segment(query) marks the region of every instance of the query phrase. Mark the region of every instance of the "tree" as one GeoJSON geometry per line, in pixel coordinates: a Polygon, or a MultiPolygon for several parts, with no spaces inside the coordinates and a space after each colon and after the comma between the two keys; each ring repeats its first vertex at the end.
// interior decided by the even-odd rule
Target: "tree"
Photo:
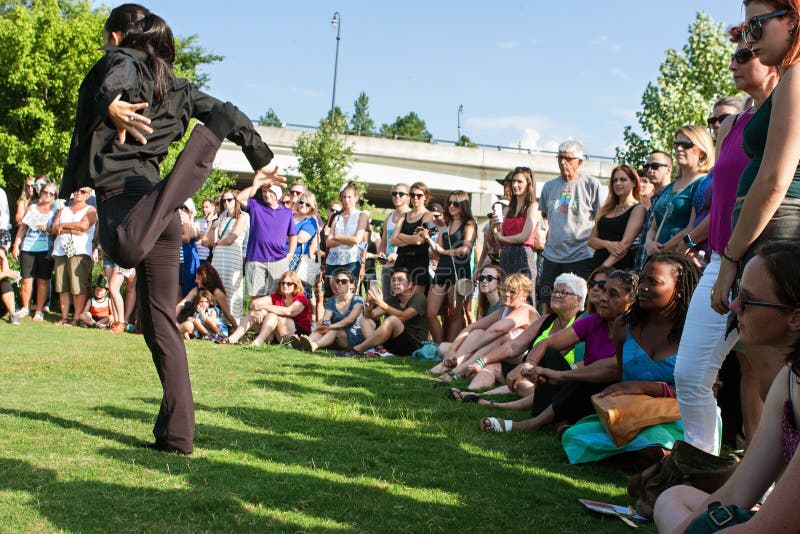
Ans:
{"type": "Polygon", "coordinates": [[[277,115],[271,107],[266,112],[259,117],[258,122],[259,125],[264,126],[283,127],[281,119],[277,115]]]}
{"type": "Polygon", "coordinates": [[[670,153],[675,131],[681,126],[687,124],[704,124],[711,104],[718,98],[737,93],[727,67],[734,47],[722,26],[715,24],[712,18],[704,12],[699,12],[689,28],[689,40],[681,51],[666,50],[666,58],[659,68],[659,76],[655,84],[648,83],[641,100],[642,110],[635,114],[643,135],[636,134],[631,126],[626,126],[623,134],[625,146],[616,148],[616,159],[622,163],[628,163],[638,168],[651,150],[664,150],[670,153]]]}
{"type": "Polygon", "coordinates": [[[362,91],[354,103],[354,111],[350,123],[350,130],[358,135],[371,136],[374,132],[375,124],[369,114],[369,99],[365,92],[362,91]]]}
{"type": "Polygon", "coordinates": [[[473,148],[477,147],[478,146],[474,143],[472,141],[469,137],[463,134],[462,134],[458,141],[456,142],[456,146],[468,147],[473,148]]]}
{"type": "Polygon", "coordinates": [[[393,124],[383,124],[380,128],[380,134],[385,137],[405,139],[409,140],[429,142],[432,136],[426,127],[425,121],[420,118],[415,112],[411,112],[403,117],[398,116],[393,124]]]}
{"type": "MultiPolygon", "coordinates": [[[[89,69],[101,56],[100,46],[103,25],[108,13],[106,8],[92,9],[89,0],[13,0],[0,2],[0,135],[0,185],[20,186],[26,177],[36,174],[47,174],[54,178],[59,176],[65,162],[72,133],[79,86],[89,69]]],[[[176,73],[202,85],[207,84],[208,76],[199,71],[200,66],[222,59],[196,44],[196,35],[177,40],[176,73]]]]}
{"type": "Polygon", "coordinates": [[[346,125],[342,117],[337,116],[335,122],[325,119],[321,120],[319,128],[312,134],[302,134],[292,148],[299,160],[297,170],[303,175],[303,181],[308,188],[315,193],[318,206],[326,206],[338,197],[339,189],[347,181],[347,172],[352,154],[352,147],[347,145],[340,133],[346,125]]]}
{"type": "Polygon", "coordinates": [[[333,128],[338,133],[345,133],[347,129],[347,117],[344,113],[339,106],[335,106],[332,110],[329,110],[324,120],[329,122],[329,126],[333,128]]]}

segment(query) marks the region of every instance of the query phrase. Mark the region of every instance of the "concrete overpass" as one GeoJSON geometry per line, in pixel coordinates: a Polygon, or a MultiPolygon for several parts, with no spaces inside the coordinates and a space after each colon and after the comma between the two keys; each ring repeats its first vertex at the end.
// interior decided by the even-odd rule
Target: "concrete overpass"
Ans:
{"type": "MultiPolygon", "coordinates": [[[[422,181],[431,189],[433,200],[444,203],[448,192],[459,189],[470,193],[473,212],[476,216],[487,213],[493,201],[502,194],[502,187],[495,181],[517,166],[527,166],[535,171],[538,193],[544,183],[559,174],[555,154],[523,150],[472,148],[440,144],[347,135],[344,141],[352,146],[353,154],[348,175],[353,179],[368,184],[368,200],[377,207],[391,207],[390,190],[395,183],[422,181]]],[[[258,130],[275,154],[274,162],[288,173],[297,174],[297,158],[291,150],[299,136],[308,132],[295,129],[258,126],[258,130]]],[[[214,166],[238,175],[240,188],[249,185],[253,173],[247,161],[237,146],[226,140],[217,154],[214,166]]],[[[608,179],[615,164],[609,159],[588,159],[583,166],[583,172],[604,180],[608,179]]]]}

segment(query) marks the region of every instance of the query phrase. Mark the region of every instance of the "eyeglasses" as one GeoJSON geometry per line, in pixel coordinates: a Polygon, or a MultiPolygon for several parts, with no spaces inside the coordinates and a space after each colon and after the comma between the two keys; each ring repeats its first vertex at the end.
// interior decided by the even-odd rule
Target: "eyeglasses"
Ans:
{"type": "Polygon", "coordinates": [[[500,277],[492,275],[479,275],[477,279],[479,281],[477,282],[482,282],[486,281],[488,282],[492,282],[496,280],[500,280],[500,277]]]}
{"type": "Polygon", "coordinates": [[[425,195],[422,193],[410,193],[410,197],[414,199],[420,199],[424,197],[425,195]]]}
{"type": "Polygon", "coordinates": [[[738,64],[742,65],[748,63],[755,55],[753,51],[749,48],[742,48],[731,55],[731,61],[734,61],[738,64]]]}
{"type": "Polygon", "coordinates": [[[753,42],[759,40],[763,35],[763,22],[768,19],[782,16],[787,14],[789,10],[783,9],[772,11],[772,12],[755,16],[749,19],[742,31],[742,36],[745,42],[748,46],[753,42]]]}
{"type": "Polygon", "coordinates": [[[408,193],[401,191],[392,191],[391,194],[391,196],[396,197],[404,197],[408,195],[408,193]]]}
{"type": "Polygon", "coordinates": [[[692,148],[695,146],[693,142],[688,140],[677,140],[672,143],[675,150],[679,147],[683,148],[687,150],[692,148]]]}
{"type": "Polygon", "coordinates": [[[50,191],[46,191],[46,190],[39,193],[42,195],[55,196],[56,194],[57,193],[50,191]]]}
{"type": "Polygon", "coordinates": [[[601,280],[599,281],[595,280],[591,280],[588,282],[588,286],[590,289],[595,287],[596,286],[600,288],[600,289],[604,289],[606,285],[606,280],[601,280]]]}
{"type": "Polygon", "coordinates": [[[460,201],[447,201],[448,207],[460,207],[461,203],[460,201]]]}
{"type": "Polygon", "coordinates": [[[572,161],[580,159],[580,158],[568,156],[558,155],[556,157],[557,161],[563,161],[572,162],[572,161]]]}
{"type": "Polygon", "coordinates": [[[347,278],[335,278],[334,280],[336,284],[342,285],[346,284],[350,284],[352,282],[347,278]]]}
{"type": "Polygon", "coordinates": [[[283,201],[280,202],[285,205],[290,205],[293,203],[291,199],[289,198],[281,200],[283,201]]]}
{"type": "Polygon", "coordinates": [[[661,167],[670,167],[670,165],[668,164],[657,162],[654,162],[650,163],[646,163],[642,166],[645,171],[650,170],[656,171],[661,167]]]}
{"type": "Polygon", "coordinates": [[[280,284],[282,286],[287,286],[294,287],[297,285],[293,282],[289,281],[281,281],[280,284]]]}
{"type": "Polygon", "coordinates": [[[707,119],[707,123],[708,127],[713,129],[715,125],[720,124],[731,114],[724,113],[717,116],[712,116],[707,119]]]}
{"type": "Polygon", "coordinates": [[[235,198],[231,197],[227,198],[223,198],[223,202],[231,202],[235,201],[235,198]]]}
{"type": "Polygon", "coordinates": [[[47,184],[43,182],[39,183],[34,183],[34,187],[40,189],[41,189],[47,184]]]}
{"type": "Polygon", "coordinates": [[[745,311],[747,306],[751,306],[771,308],[786,311],[793,311],[799,308],[798,307],[786,305],[778,303],[772,303],[756,301],[748,300],[741,300],[742,311],[745,311]]]}
{"type": "Polygon", "coordinates": [[[576,294],[568,291],[555,289],[557,290],[552,291],[551,295],[556,297],[560,297],[577,296],[576,294]]]}

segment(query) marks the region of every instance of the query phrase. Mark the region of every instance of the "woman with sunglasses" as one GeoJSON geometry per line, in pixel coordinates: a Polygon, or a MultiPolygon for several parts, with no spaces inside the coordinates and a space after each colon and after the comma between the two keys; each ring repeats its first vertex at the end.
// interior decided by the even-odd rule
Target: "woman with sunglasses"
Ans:
{"type": "Polygon", "coordinates": [[[472,290],[470,260],[477,231],[477,225],[472,215],[468,194],[463,191],[454,191],[448,196],[447,205],[443,219],[444,224],[439,228],[437,241],[433,240],[430,230],[423,228],[419,234],[427,241],[430,248],[439,258],[430,290],[427,297],[427,316],[429,329],[433,342],[452,341],[464,326],[464,296],[458,293],[456,285],[459,280],[467,278],[470,283],[468,290],[472,290]],[[443,324],[439,323],[439,312],[444,307],[443,324]]]}
{"type": "Polygon", "coordinates": [[[516,273],[507,277],[502,288],[502,308],[471,324],[458,335],[464,337],[463,341],[456,338],[446,358],[439,364],[427,372],[431,374],[441,373],[437,380],[441,386],[466,375],[468,365],[504,343],[522,334],[540,315],[529,303],[530,294],[533,290],[533,282],[524,274],[516,273]]]}
{"type": "Polygon", "coordinates": [[[627,165],[620,165],[612,170],[607,199],[599,211],[596,221],[588,242],[589,246],[595,250],[593,258],[593,269],[602,266],[613,266],[619,269],[628,270],[633,268],[636,252],[633,244],[643,225],[647,210],[638,200],[640,191],[639,178],[636,170],[627,165]]]}
{"type": "MultiPolygon", "coordinates": [[[[630,311],[614,324],[613,334],[616,347],[616,359],[621,382],[609,386],[596,395],[601,398],[618,395],[641,395],[674,398],[674,372],[678,345],[682,334],[691,293],[698,282],[699,270],[687,255],[669,252],[652,254],[646,262],[639,281],[638,295],[630,311]]],[[[622,466],[645,468],[662,459],[666,450],[671,450],[675,440],[683,438],[682,426],[678,421],[646,427],[625,446],[615,446],[596,414],[590,414],[563,433],[562,445],[571,464],[599,461],[615,456],[626,455],[615,459],[615,463],[622,466]]]]}
{"type": "Polygon", "coordinates": [[[394,207],[386,216],[384,222],[378,247],[378,261],[381,265],[381,284],[384,300],[388,299],[391,295],[391,275],[397,256],[397,248],[392,242],[392,235],[410,209],[409,205],[410,199],[410,186],[404,183],[399,183],[392,188],[391,199],[394,207]]]}
{"type": "Polygon", "coordinates": [[[96,209],[86,202],[91,192],[91,188],[80,188],[74,194],[72,204],[61,209],[54,220],[52,232],[55,236],[52,254],[55,266],[55,275],[54,290],[59,294],[61,317],[55,325],[76,326],[79,315],[84,308],[90,290],[93,265],[92,254],[97,214],[96,209]],[[71,322],[69,318],[70,305],[73,306],[74,314],[71,322]]]}
{"type": "MultiPolygon", "coordinates": [[[[779,79],[778,68],[765,66],[746,45],[742,37],[743,23],[730,29],[729,34],[737,46],[729,65],[736,88],[749,94],[753,100],[753,106],[742,113],[730,115],[722,122],[717,135],[717,159],[713,170],[711,204],[708,220],[708,263],[693,294],[678,352],[675,373],[677,393],[684,429],[684,441],[711,454],[716,454],[720,447],[716,400],[712,389],[727,352],[723,343],[727,322],[726,317],[715,312],[710,303],[711,292],[720,271],[724,249],[731,235],[731,221],[739,179],[749,160],[742,147],[744,129],[772,92],[779,79]]],[[[746,444],[750,442],[760,417],[761,403],[751,366],[741,352],[736,352],[742,372],[741,398],[746,444]]],[[[694,232],[686,237],[693,240],[694,232]]]]}
{"type": "Polygon", "coordinates": [[[396,267],[403,267],[407,269],[418,293],[424,294],[429,284],[429,247],[428,242],[420,233],[424,228],[424,224],[432,222],[433,217],[427,206],[430,199],[430,192],[427,186],[421,182],[416,182],[410,186],[410,203],[411,209],[404,215],[399,229],[395,228],[390,241],[393,246],[397,247],[396,267]]]}
{"type": "MultiPolygon", "coordinates": [[[[301,256],[306,255],[315,256],[319,249],[317,235],[318,231],[317,212],[317,203],[315,195],[311,192],[306,190],[298,195],[294,204],[294,218],[295,230],[297,233],[297,246],[295,250],[295,254],[290,262],[289,269],[295,272],[300,262],[301,256]]],[[[304,283],[303,284],[306,296],[310,298],[311,294],[311,288],[304,283]]]]}
{"type": "Polygon", "coordinates": [[[741,462],[726,483],[711,495],[689,486],[674,486],[660,495],[655,506],[655,521],[660,533],[683,533],[691,523],[694,532],[713,532],[722,527],[725,531],[754,533],[794,532],[798,531],[797,504],[800,500],[800,456],[797,451],[800,440],[800,286],[797,275],[800,270],[800,245],[783,241],[772,243],[759,248],[744,270],[738,295],[729,306],[738,317],[740,340],[748,346],[758,347],[758,351],[748,353],[766,393],[763,412],[756,434],[741,462]],[[755,514],[749,511],[766,495],[766,499],[755,514]],[[724,525],[713,529],[714,518],[724,525]],[[725,521],[735,515],[736,521],[725,521]]]}
{"type": "Polygon", "coordinates": [[[241,209],[240,205],[236,200],[239,190],[228,189],[221,195],[222,209],[219,216],[213,223],[202,241],[203,245],[213,249],[211,266],[217,271],[223,283],[231,316],[235,318],[235,322],[228,325],[235,328],[236,324],[242,320],[244,288],[243,268],[244,256],[243,250],[246,245],[246,238],[249,227],[249,215],[241,209]]]}
{"type": "Polygon", "coordinates": [[[302,284],[297,274],[292,271],[287,271],[281,275],[275,292],[271,296],[254,299],[251,304],[251,311],[238,327],[229,337],[222,340],[223,343],[238,343],[245,334],[253,327],[258,327],[258,333],[250,345],[256,347],[269,342],[283,343],[288,342],[294,335],[307,335],[311,333],[311,306],[303,291],[302,284]]]}
{"type": "Polygon", "coordinates": [[[715,158],[713,139],[705,128],[695,125],[686,125],[677,129],[673,145],[676,164],[679,169],[679,176],[663,189],[653,207],[654,217],[647,234],[645,246],[647,255],[660,251],[680,251],[685,250],[683,238],[693,227],[692,210],[694,193],[701,180],[713,166],[715,158]]]}
{"type": "MultiPolygon", "coordinates": [[[[597,312],[575,321],[571,326],[543,339],[533,346],[523,360],[519,375],[537,386],[531,402],[526,398],[516,402],[529,402],[534,418],[521,421],[515,421],[492,417],[484,418],[479,425],[483,431],[506,432],[517,430],[535,430],[555,422],[560,430],[594,412],[590,397],[618,379],[619,370],[615,357],[615,346],[612,336],[614,320],[628,311],[636,298],[638,278],[634,273],[618,270],[611,273],[605,285],[597,312]],[[560,355],[581,342],[585,343],[585,354],[582,363],[573,367],[560,355]],[[539,384],[547,384],[553,387],[539,389],[539,384]]],[[[506,382],[510,390],[516,391],[517,381],[510,374],[506,382]]],[[[510,350],[519,353],[525,349],[526,345],[511,344],[510,350]]]]}
{"type": "MultiPolygon", "coordinates": [[[[541,317],[533,323],[519,336],[473,361],[467,369],[466,375],[470,382],[468,389],[477,390],[490,387],[497,383],[504,385],[479,395],[474,393],[465,393],[453,387],[449,395],[452,400],[496,404],[492,401],[481,401],[484,396],[510,394],[511,390],[506,386],[508,376],[520,375],[521,366],[518,362],[527,350],[541,340],[547,337],[570,327],[583,310],[587,292],[587,284],[583,279],[572,273],[562,273],[555,280],[549,303],[550,313],[541,317]],[[521,346],[526,347],[521,350],[515,348],[521,346]]],[[[576,364],[576,352],[580,352],[581,360],[583,355],[583,344],[581,343],[563,354],[557,352],[556,356],[563,359],[570,365],[576,364]]],[[[517,380],[514,392],[522,399],[533,395],[534,389],[532,383],[528,382],[524,384],[517,380]]],[[[532,398],[520,403],[508,403],[500,406],[511,408],[515,407],[530,409],[532,398]]]]}
{"type": "Polygon", "coordinates": [[[365,303],[362,297],[353,293],[356,281],[352,273],[344,268],[333,272],[332,283],[333,296],[325,300],[325,312],[322,320],[316,330],[309,335],[295,335],[292,339],[292,346],[297,349],[309,352],[313,352],[320,348],[335,347],[346,349],[362,343],[365,338],[358,323],[363,315],[365,303]]]}
{"type": "Polygon", "coordinates": [[[17,231],[11,251],[13,257],[19,261],[21,268],[20,298],[22,306],[16,315],[21,318],[29,314],[29,305],[33,289],[33,280],[36,279],[36,306],[33,320],[39,322],[44,321],[44,310],[49,296],[50,280],[54,267],[54,261],[51,256],[52,246],[50,236],[57,209],[53,204],[57,194],[56,184],[47,183],[38,196],[39,200],[29,207],[17,231]]]}
{"type": "MultiPolygon", "coordinates": [[[[542,218],[537,205],[535,180],[533,172],[529,167],[516,167],[511,181],[512,197],[508,205],[503,211],[504,221],[493,220],[494,240],[501,246],[500,259],[500,266],[507,274],[522,273],[529,277],[535,282],[537,278],[537,251],[543,247],[545,237],[542,227],[542,218]]],[[[536,296],[532,293],[531,300],[535,307],[536,296]]]]}
{"type": "Polygon", "coordinates": [[[15,226],[19,227],[26,212],[31,204],[38,202],[39,192],[49,180],[46,175],[33,178],[28,178],[25,182],[23,189],[17,201],[15,217],[15,226]]]}

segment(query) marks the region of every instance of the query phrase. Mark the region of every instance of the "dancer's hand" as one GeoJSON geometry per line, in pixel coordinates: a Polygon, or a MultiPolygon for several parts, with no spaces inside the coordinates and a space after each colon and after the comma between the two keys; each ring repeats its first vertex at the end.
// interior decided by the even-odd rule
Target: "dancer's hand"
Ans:
{"type": "Polygon", "coordinates": [[[256,171],[253,181],[253,186],[259,188],[265,186],[271,186],[276,185],[279,187],[285,187],[287,182],[286,177],[279,174],[279,167],[275,165],[274,169],[270,170],[265,166],[256,171]]]}
{"type": "Polygon", "coordinates": [[[120,144],[124,144],[126,137],[126,133],[130,133],[134,138],[144,145],[147,141],[143,134],[152,134],[153,130],[148,126],[152,120],[136,112],[149,107],[147,102],[134,104],[121,100],[122,95],[120,92],[108,107],[108,113],[109,119],[114,127],[117,131],[117,139],[120,144]]]}

